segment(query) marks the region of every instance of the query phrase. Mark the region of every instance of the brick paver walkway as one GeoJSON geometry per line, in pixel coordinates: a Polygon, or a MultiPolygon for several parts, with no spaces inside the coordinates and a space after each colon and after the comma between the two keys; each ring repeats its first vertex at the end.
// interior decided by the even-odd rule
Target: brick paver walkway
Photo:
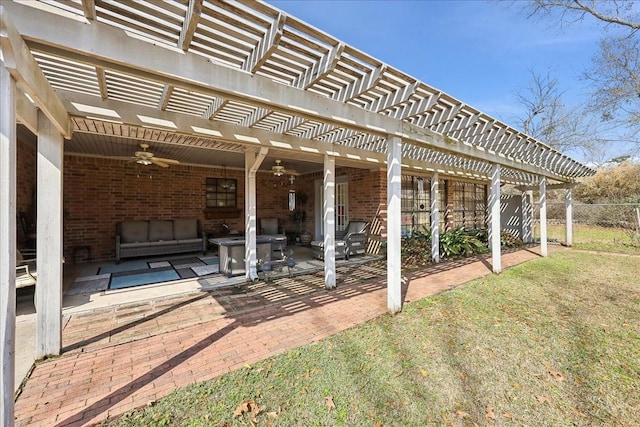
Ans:
{"type": "MultiPolygon", "coordinates": [[[[338,288],[331,291],[323,290],[323,273],[278,279],[268,283],[261,282],[184,296],[120,306],[68,318],[63,332],[63,356],[37,364],[16,403],[16,426],[76,426],[92,424],[144,405],[189,384],[210,379],[281,352],[316,341],[386,313],[386,276],[384,263],[363,265],[342,266],[338,270],[338,288]]],[[[410,302],[459,285],[490,273],[490,258],[483,257],[444,263],[407,276],[403,288],[404,303],[410,302]]],[[[538,249],[530,249],[504,254],[502,264],[506,268],[538,257],[538,249]]]]}

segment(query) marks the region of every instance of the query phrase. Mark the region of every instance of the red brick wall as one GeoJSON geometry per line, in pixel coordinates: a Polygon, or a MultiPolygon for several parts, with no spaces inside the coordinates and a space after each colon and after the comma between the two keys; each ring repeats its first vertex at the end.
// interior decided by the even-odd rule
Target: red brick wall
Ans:
{"type": "MultiPolygon", "coordinates": [[[[144,166],[113,159],[101,159],[78,156],[64,156],[64,250],[68,261],[72,263],[73,247],[81,245],[91,245],[94,260],[106,260],[115,258],[114,238],[117,222],[125,220],[146,219],[195,218],[200,220],[203,230],[210,232],[219,232],[223,223],[236,230],[244,233],[244,170],[226,170],[226,176],[237,180],[237,204],[240,213],[236,218],[206,219],[205,211],[206,177],[223,177],[225,173],[221,167],[212,168],[189,166],[172,166],[166,169],[155,166],[144,166]]],[[[257,178],[257,217],[277,217],[283,219],[287,229],[295,229],[295,224],[289,221],[288,200],[289,189],[306,190],[304,180],[298,180],[292,185],[284,177],[280,178],[268,173],[258,173],[257,178]]],[[[311,214],[313,206],[312,192],[308,204],[311,214]]]]}
{"type": "Polygon", "coordinates": [[[17,165],[16,208],[17,212],[26,212],[29,216],[32,212],[33,194],[36,187],[36,146],[32,141],[17,140],[17,165]]]}
{"type": "MultiPolygon", "coordinates": [[[[371,223],[370,235],[373,241],[369,248],[372,252],[378,249],[380,240],[386,238],[386,172],[365,169],[338,167],[336,171],[336,180],[347,176],[349,200],[349,218],[353,220],[365,220],[371,223]]],[[[295,184],[297,191],[304,191],[308,196],[308,200],[305,206],[306,218],[301,229],[306,230],[315,236],[315,218],[316,210],[315,203],[316,199],[315,195],[316,181],[323,179],[322,172],[299,176],[295,184]]],[[[289,221],[289,229],[296,230],[296,225],[289,221]]]]}
{"type": "MultiPolygon", "coordinates": [[[[74,245],[90,245],[95,260],[106,260],[115,258],[114,239],[117,221],[144,219],[198,218],[204,231],[219,231],[222,223],[226,223],[230,228],[244,232],[244,170],[227,170],[226,177],[237,179],[239,215],[235,218],[206,219],[205,212],[206,177],[222,177],[225,173],[220,167],[213,168],[189,166],[173,166],[167,169],[154,166],[144,166],[113,159],[101,159],[77,156],[65,156],[64,175],[64,243],[65,255],[70,263],[74,245]]],[[[349,196],[350,218],[371,221],[369,250],[375,252],[386,238],[386,172],[352,168],[336,168],[336,178],[347,176],[349,196]]],[[[296,230],[297,226],[290,218],[288,207],[288,193],[292,189],[299,193],[304,192],[309,197],[304,207],[307,216],[301,228],[315,235],[315,182],[323,178],[321,172],[298,176],[292,185],[285,177],[276,177],[269,173],[259,173],[257,177],[257,217],[277,217],[282,219],[285,230],[296,230]]],[[[21,163],[30,164],[35,171],[35,153],[30,158],[26,151],[21,156],[21,163]]],[[[453,186],[447,185],[445,190],[452,201],[453,186]]],[[[20,170],[29,171],[29,166],[21,165],[20,170]]],[[[26,181],[26,177],[18,180],[26,181]]]]}
{"type": "Polygon", "coordinates": [[[35,231],[36,209],[34,197],[34,193],[36,188],[36,164],[37,154],[36,149],[35,136],[28,138],[19,137],[17,141],[16,170],[16,211],[18,215],[23,215],[26,231],[18,222],[16,226],[16,244],[19,249],[26,247],[33,247],[34,241],[29,237],[34,235],[35,231]]]}

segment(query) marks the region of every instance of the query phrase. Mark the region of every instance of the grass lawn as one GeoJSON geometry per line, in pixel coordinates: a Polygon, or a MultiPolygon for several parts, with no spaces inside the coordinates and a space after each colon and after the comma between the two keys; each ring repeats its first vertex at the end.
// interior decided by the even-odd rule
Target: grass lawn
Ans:
{"type": "MultiPolygon", "coordinates": [[[[577,249],[634,254],[640,254],[640,242],[634,230],[609,227],[604,227],[592,225],[574,224],[573,229],[573,247],[577,249]]],[[[566,242],[565,229],[564,225],[549,224],[547,228],[548,239],[562,242],[566,242]]],[[[535,234],[539,239],[539,226],[536,226],[535,234]]]]}
{"type": "Polygon", "coordinates": [[[109,426],[151,426],[156,425],[213,426],[260,425],[287,426],[477,425],[580,426],[640,426],[640,258],[562,251],[458,288],[406,306],[398,316],[387,315],[334,336],[322,342],[288,352],[224,376],[179,390],[149,407],[108,422],[109,426]]]}

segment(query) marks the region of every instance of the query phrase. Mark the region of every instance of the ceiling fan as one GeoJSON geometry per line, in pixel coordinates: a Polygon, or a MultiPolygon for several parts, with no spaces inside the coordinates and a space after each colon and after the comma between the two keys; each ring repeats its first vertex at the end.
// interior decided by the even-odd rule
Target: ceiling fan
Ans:
{"type": "Polygon", "coordinates": [[[272,173],[276,176],[280,177],[286,174],[296,176],[300,174],[295,170],[291,169],[287,169],[281,164],[281,160],[275,160],[275,164],[271,169],[272,173]]]}
{"type": "Polygon", "coordinates": [[[142,149],[142,151],[136,151],[133,158],[136,163],[144,165],[149,165],[154,164],[165,168],[172,164],[175,165],[181,163],[177,160],[159,157],[155,157],[153,152],[147,151],[149,145],[145,143],[141,143],[140,146],[142,149]]]}

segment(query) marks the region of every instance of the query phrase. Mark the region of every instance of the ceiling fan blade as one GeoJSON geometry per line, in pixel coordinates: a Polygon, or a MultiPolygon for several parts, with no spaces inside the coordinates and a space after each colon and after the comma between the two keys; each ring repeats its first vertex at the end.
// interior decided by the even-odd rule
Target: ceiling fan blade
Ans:
{"type": "Polygon", "coordinates": [[[180,164],[180,162],[178,160],[165,158],[157,157],[153,157],[152,161],[158,161],[169,164],[180,164]]]}
{"type": "Polygon", "coordinates": [[[161,160],[159,160],[156,158],[155,158],[151,161],[156,165],[166,168],[170,165],[161,160]]]}
{"type": "Polygon", "coordinates": [[[135,153],[135,157],[142,158],[148,158],[153,157],[153,153],[145,151],[136,151],[135,153]]]}
{"type": "Polygon", "coordinates": [[[287,169],[286,168],[285,173],[289,175],[299,176],[301,174],[297,171],[292,169],[287,169]]]}

